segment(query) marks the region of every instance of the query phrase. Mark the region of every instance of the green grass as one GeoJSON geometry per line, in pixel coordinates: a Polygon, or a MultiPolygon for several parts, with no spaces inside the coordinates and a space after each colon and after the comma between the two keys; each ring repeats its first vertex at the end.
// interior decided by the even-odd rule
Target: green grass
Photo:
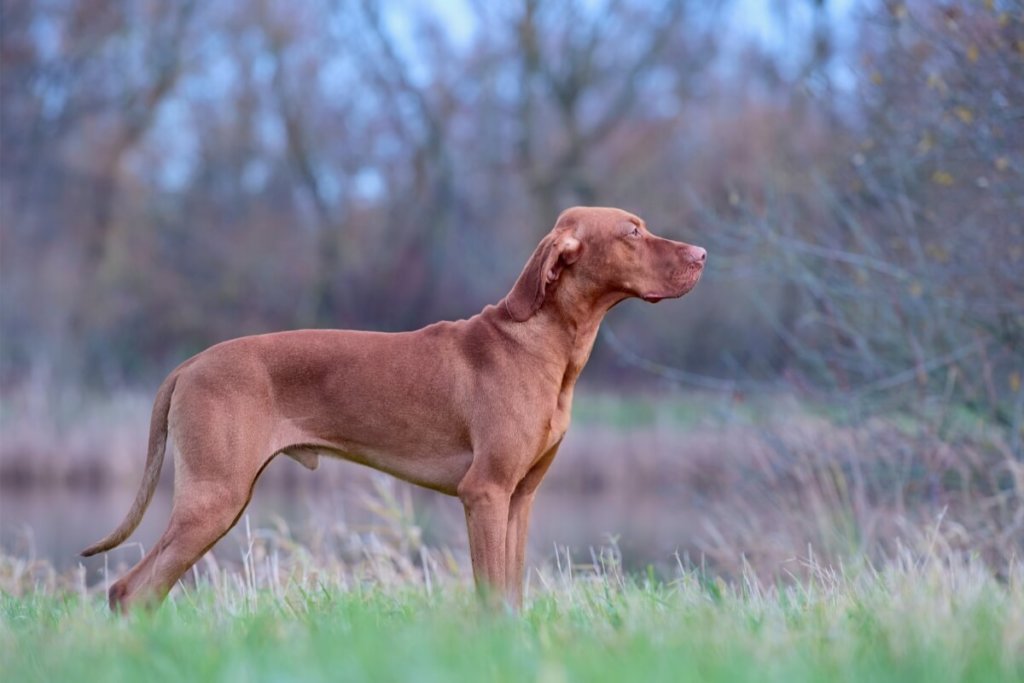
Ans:
{"type": "Polygon", "coordinates": [[[720,424],[725,416],[731,421],[747,421],[756,416],[762,417],[773,409],[768,401],[739,404],[720,394],[653,394],[649,395],[637,394],[624,401],[620,396],[606,393],[582,391],[575,396],[573,407],[573,422],[578,425],[602,425],[625,431],[644,429],[657,425],[679,429],[689,429],[705,424],[720,424]]]}
{"type": "Polygon", "coordinates": [[[554,576],[542,582],[522,614],[493,613],[481,608],[459,580],[435,581],[431,590],[414,583],[355,585],[290,583],[280,590],[231,588],[212,580],[178,593],[158,611],[113,618],[96,595],[53,591],[0,596],[0,677],[7,681],[362,681],[894,681],[983,681],[1024,680],[1024,588],[1019,571],[1006,582],[971,564],[952,567],[932,562],[846,576],[818,570],[816,577],[787,586],[760,586],[753,578],[734,586],[687,571],[676,581],[661,583],[612,575],[554,576]]]}
{"type": "MultiPolygon", "coordinates": [[[[745,449],[727,453],[699,444],[686,457],[702,458],[700,468],[723,467],[713,507],[699,513],[711,523],[695,549],[709,548],[709,573],[682,566],[658,576],[624,576],[618,550],[598,549],[593,566],[569,566],[567,556],[530,576],[528,606],[520,615],[484,610],[468,589],[466,558],[425,547],[410,505],[383,482],[363,504],[380,519],[368,525],[312,524],[304,537],[295,537],[284,523],[253,532],[245,518],[241,567],[222,566],[223,557],[209,556],[160,610],[115,617],[105,609],[101,586],[85,590],[82,573],[60,574],[44,561],[0,554],[0,683],[42,681],[603,681],[881,681],[1024,681],[1024,567],[1020,563],[1020,495],[1011,478],[1016,463],[1005,446],[988,444],[986,429],[972,427],[972,416],[949,413],[950,433],[978,438],[947,451],[928,438],[902,439],[923,431],[914,421],[836,430],[804,418],[803,406],[782,400],[734,403],[697,396],[620,401],[596,394],[577,403],[577,422],[629,429],[664,426],[661,473],[683,457],[684,429],[716,423],[758,426],[778,418],[777,438],[751,456],[745,449]],[[800,563],[788,559],[812,546],[815,558],[800,563]]],[[[591,457],[576,464],[594,468],[617,460],[595,457],[607,432],[597,432],[591,457]]],[[[698,479],[677,490],[681,496],[707,493],[698,479]]],[[[748,447],[741,432],[731,447],[748,447]]],[[[729,439],[724,429],[714,443],[729,439]]]]}

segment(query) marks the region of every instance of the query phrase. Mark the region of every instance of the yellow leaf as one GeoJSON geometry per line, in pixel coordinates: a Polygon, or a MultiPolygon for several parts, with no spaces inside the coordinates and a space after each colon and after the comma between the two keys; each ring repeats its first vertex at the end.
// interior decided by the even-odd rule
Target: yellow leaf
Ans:
{"type": "Polygon", "coordinates": [[[1009,166],[1009,159],[1005,156],[1000,156],[995,160],[994,164],[995,168],[999,171],[1005,171],[1009,166]]]}
{"type": "Polygon", "coordinates": [[[946,186],[950,186],[955,183],[955,179],[949,172],[938,170],[932,174],[932,181],[939,185],[946,186]]]}
{"type": "Polygon", "coordinates": [[[934,141],[930,132],[925,132],[921,138],[917,146],[918,152],[921,154],[926,154],[934,146],[934,141]]]}
{"type": "Polygon", "coordinates": [[[923,287],[920,282],[915,281],[910,285],[909,290],[910,294],[915,298],[919,298],[923,292],[923,287]]]}
{"type": "Polygon", "coordinates": [[[1010,22],[1010,15],[1006,12],[1002,12],[998,17],[997,22],[999,27],[1002,28],[1006,27],[1010,22]]]}
{"type": "Polygon", "coordinates": [[[945,248],[938,244],[932,243],[928,243],[925,247],[925,253],[933,260],[940,263],[947,263],[949,260],[949,253],[945,248]]]}
{"type": "Polygon", "coordinates": [[[979,48],[975,45],[971,45],[967,51],[967,58],[970,63],[974,63],[978,61],[979,55],[979,48]]]}
{"type": "Polygon", "coordinates": [[[1016,392],[1020,390],[1021,384],[1021,376],[1019,372],[1014,371],[1010,374],[1009,381],[1009,385],[1012,392],[1016,392]]]}
{"type": "Polygon", "coordinates": [[[961,106],[954,110],[957,116],[962,122],[966,124],[970,124],[973,120],[973,112],[968,108],[961,106]]]}
{"type": "Polygon", "coordinates": [[[883,78],[879,71],[873,71],[870,75],[870,79],[873,84],[879,85],[883,82],[883,78]]]}
{"type": "Polygon", "coordinates": [[[948,88],[940,74],[932,72],[928,77],[927,82],[928,88],[940,91],[941,92],[946,92],[948,88]]]}
{"type": "Polygon", "coordinates": [[[984,5],[987,10],[992,11],[994,8],[994,0],[984,0],[984,5]]]}

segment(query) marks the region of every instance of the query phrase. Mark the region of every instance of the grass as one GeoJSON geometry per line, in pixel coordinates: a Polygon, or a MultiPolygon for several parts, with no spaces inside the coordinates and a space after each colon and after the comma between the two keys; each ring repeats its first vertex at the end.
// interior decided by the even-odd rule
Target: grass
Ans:
{"type": "MultiPolygon", "coordinates": [[[[876,417],[848,425],[817,416],[790,401],[698,404],[695,399],[619,401],[596,395],[578,406],[574,436],[545,484],[570,501],[599,489],[618,492],[632,501],[654,493],[692,502],[672,523],[683,558],[676,566],[627,575],[616,548],[597,551],[588,565],[572,564],[567,555],[529,574],[527,608],[519,615],[483,610],[469,589],[466,560],[425,546],[408,498],[396,495],[394,480],[370,478],[353,489],[380,521],[368,525],[314,524],[298,539],[285,524],[251,531],[245,518],[241,561],[231,565],[215,554],[207,555],[159,611],[114,618],[104,606],[105,585],[85,586],[85,570],[60,573],[45,561],[0,553],[0,680],[429,681],[1024,681],[1024,566],[1020,564],[1024,472],[1001,434],[966,415],[943,413],[944,429],[876,417]],[[717,405],[724,418],[707,417],[717,405]]],[[[124,399],[117,410],[81,420],[69,416],[63,435],[84,450],[76,454],[43,450],[54,481],[65,481],[96,444],[106,445],[96,471],[122,472],[134,491],[145,424],[141,400],[124,399]]],[[[9,456],[38,431],[23,427],[26,438],[7,443],[9,456]]]]}
{"type": "Polygon", "coordinates": [[[882,569],[833,570],[806,561],[808,578],[764,586],[752,574],[733,584],[681,566],[677,576],[664,582],[649,575],[625,576],[607,552],[594,567],[559,567],[532,573],[527,607],[522,613],[492,612],[478,604],[462,576],[427,554],[421,569],[402,563],[393,550],[368,552],[363,569],[326,564],[295,548],[286,558],[250,552],[242,568],[228,569],[209,564],[190,585],[179,587],[159,610],[114,617],[104,608],[101,590],[87,590],[73,578],[41,580],[15,558],[3,558],[0,600],[0,652],[5,680],[175,681],[738,681],[1024,681],[1024,569],[1015,564],[1008,575],[997,579],[980,562],[905,554],[882,569]]]}

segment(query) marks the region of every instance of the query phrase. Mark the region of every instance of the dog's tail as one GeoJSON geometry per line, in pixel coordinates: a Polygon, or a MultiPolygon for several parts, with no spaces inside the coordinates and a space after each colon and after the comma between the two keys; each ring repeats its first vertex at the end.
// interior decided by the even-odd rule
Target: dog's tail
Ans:
{"type": "Polygon", "coordinates": [[[168,414],[178,374],[176,370],[170,374],[158,390],[155,400],[151,419],[148,451],[143,479],[131,508],[120,525],[105,538],[81,551],[81,556],[86,557],[112,549],[122,543],[137,527],[153,496],[160,474],[165,452],[168,427],[168,414]]]}

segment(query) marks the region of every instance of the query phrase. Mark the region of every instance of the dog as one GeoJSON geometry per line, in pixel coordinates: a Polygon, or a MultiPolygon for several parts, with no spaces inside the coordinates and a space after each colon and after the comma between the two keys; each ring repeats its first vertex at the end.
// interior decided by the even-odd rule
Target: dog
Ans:
{"type": "Polygon", "coordinates": [[[211,347],[174,368],[159,388],[153,408],[143,482],[125,519],[110,535],[81,552],[85,557],[115,548],[135,530],[150,501],[159,478],[168,434],[176,451],[173,505],[167,529],[143,559],[110,587],[109,604],[116,611],[137,603],[155,605],[162,601],[176,581],[239,520],[262,470],[277,455],[287,455],[312,470],[323,456],[348,459],[459,499],[464,506],[474,580],[480,592],[503,597],[512,609],[521,606],[527,530],[535,494],[569,427],[574,386],[589,357],[603,316],[615,305],[631,297],[651,302],[683,296],[695,287],[706,265],[706,249],[654,236],[638,216],[616,208],[576,207],[564,211],[536,248],[507,297],[467,320],[439,322],[415,331],[397,333],[339,330],[299,330],[236,338],[211,347]]]}

